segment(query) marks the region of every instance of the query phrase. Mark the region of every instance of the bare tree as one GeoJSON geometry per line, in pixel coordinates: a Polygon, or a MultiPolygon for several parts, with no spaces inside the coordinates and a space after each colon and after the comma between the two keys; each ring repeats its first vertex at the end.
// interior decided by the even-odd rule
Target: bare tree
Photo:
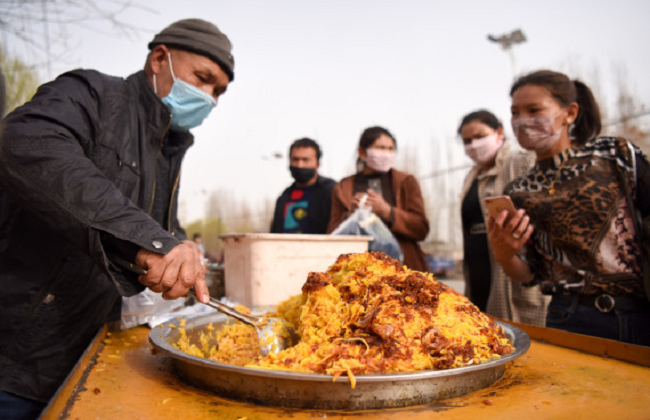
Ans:
{"type": "Polygon", "coordinates": [[[234,213],[234,208],[235,206],[233,194],[229,191],[225,189],[217,189],[209,193],[209,197],[206,206],[206,217],[211,219],[215,217],[221,219],[227,218],[234,213]]]}
{"type": "Polygon", "coordinates": [[[618,80],[616,104],[616,111],[610,114],[616,116],[612,119],[606,120],[605,125],[606,132],[623,137],[631,141],[643,149],[646,153],[650,152],[650,130],[646,129],[642,126],[642,119],[650,117],[650,110],[645,105],[640,103],[639,99],[632,94],[629,84],[625,69],[621,68],[618,72],[618,80]]]}
{"type": "Polygon", "coordinates": [[[38,57],[45,56],[45,61],[34,64],[38,66],[46,65],[48,73],[51,77],[51,62],[62,61],[72,49],[70,44],[77,40],[72,37],[70,29],[74,27],[107,34],[112,36],[117,35],[132,37],[142,30],[136,26],[125,22],[122,18],[125,11],[134,8],[151,11],[133,0],[55,0],[0,0],[0,31],[7,35],[20,41],[33,53],[38,57]],[[108,29],[102,30],[108,24],[108,29]]]}
{"type": "Polygon", "coordinates": [[[584,71],[585,67],[579,61],[569,58],[565,64],[560,67],[565,73],[576,76],[585,82],[591,89],[599,105],[603,126],[602,134],[607,135],[624,137],[643,149],[646,153],[650,153],[650,129],[644,127],[642,123],[650,121],[650,110],[633,92],[625,66],[621,64],[614,64],[615,83],[608,86],[603,86],[599,66],[595,64],[585,66],[590,70],[584,71]],[[610,95],[606,95],[606,91],[610,91],[610,95]]]}
{"type": "Polygon", "coordinates": [[[251,208],[250,203],[243,201],[237,204],[237,208],[236,215],[230,220],[232,221],[231,225],[233,230],[237,233],[247,233],[256,231],[256,219],[251,208]]]}
{"type": "Polygon", "coordinates": [[[408,143],[403,146],[398,150],[397,157],[397,161],[395,165],[396,169],[398,169],[415,175],[420,172],[420,168],[418,156],[423,152],[416,147],[414,148],[412,144],[408,143]]]}
{"type": "Polygon", "coordinates": [[[260,232],[268,232],[270,229],[272,221],[274,216],[275,206],[275,200],[267,197],[264,201],[262,205],[262,210],[259,222],[261,225],[259,229],[260,232]]]}
{"type": "Polygon", "coordinates": [[[274,202],[270,200],[263,201],[257,208],[249,202],[245,200],[237,199],[233,192],[224,188],[220,188],[211,191],[206,206],[206,220],[214,219],[218,219],[223,222],[223,233],[239,233],[262,232],[268,232],[271,220],[273,216],[274,202]]]}

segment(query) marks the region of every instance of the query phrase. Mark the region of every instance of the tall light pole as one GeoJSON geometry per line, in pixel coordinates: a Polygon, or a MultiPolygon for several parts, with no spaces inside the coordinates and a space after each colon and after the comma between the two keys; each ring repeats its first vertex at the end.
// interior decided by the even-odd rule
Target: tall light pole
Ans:
{"type": "Polygon", "coordinates": [[[511,68],[513,80],[516,75],[516,63],[514,54],[512,50],[512,45],[523,43],[527,40],[524,34],[519,28],[510,33],[498,36],[488,35],[488,40],[499,44],[502,48],[504,50],[509,53],[511,61],[511,68]]]}

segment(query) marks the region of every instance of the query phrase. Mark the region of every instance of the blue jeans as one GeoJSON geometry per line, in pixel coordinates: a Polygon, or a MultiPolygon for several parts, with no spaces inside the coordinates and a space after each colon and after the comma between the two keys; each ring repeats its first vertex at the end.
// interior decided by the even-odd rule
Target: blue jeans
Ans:
{"type": "Polygon", "coordinates": [[[5,420],[28,420],[37,419],[46,405],[46,403],[21,397],[5,391],[0,390],[0,419],[5,420]]]}
{"type": "Polygon", "coordinates": [[[597,309],[593,303],[586,302],[578,296],[560,296],[554,295],[548,307],[546,322],[546,326],[570,332],[615,340],[638,345],[650,346],[650,303],[646,300],[640,298],[632,303],[626,302],[618,302],[610,312],[604,313],[597,309]]]}

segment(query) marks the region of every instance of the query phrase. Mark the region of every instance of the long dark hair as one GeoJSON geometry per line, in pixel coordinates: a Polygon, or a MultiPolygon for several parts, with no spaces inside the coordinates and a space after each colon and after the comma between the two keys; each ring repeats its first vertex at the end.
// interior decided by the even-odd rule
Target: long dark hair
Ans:
{"type": "Polygon", "coordinates": [[[577,144],[582,145],[587,141],[599,135],[602,125],[599,107],[589,87],[582,82],[578,80],[571,81],[565,74],[548,70],[540,70],[521,77],[511,86],[510,95],[512,97],[515,91],[524,86],[530,84],[544,87],[564,108],[575,101],[579,107],[578,113],[571,134],[577,144]]]}
{"type": "Polygon", "coordinates": [[[462,128],[467,124],[474,121],[478,121],[482,123],[495,130],[502,128],[502,124],[500,120],[493,114],[486,110],[482,109],[470,113],[463,117],[457,131],[458,134],[461,134],[462,128]]]}

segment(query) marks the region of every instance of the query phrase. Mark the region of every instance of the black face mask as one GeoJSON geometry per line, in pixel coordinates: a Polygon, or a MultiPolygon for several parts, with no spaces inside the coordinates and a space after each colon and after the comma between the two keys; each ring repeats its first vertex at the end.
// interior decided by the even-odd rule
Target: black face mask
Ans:
{"type": "Polygon", "coordinates": [[[316,174],[316,168],[302,168],[291,166],[289,168],[292,176],[296,182],[300,183],[304,183],[312,179],[316,174]]]}

